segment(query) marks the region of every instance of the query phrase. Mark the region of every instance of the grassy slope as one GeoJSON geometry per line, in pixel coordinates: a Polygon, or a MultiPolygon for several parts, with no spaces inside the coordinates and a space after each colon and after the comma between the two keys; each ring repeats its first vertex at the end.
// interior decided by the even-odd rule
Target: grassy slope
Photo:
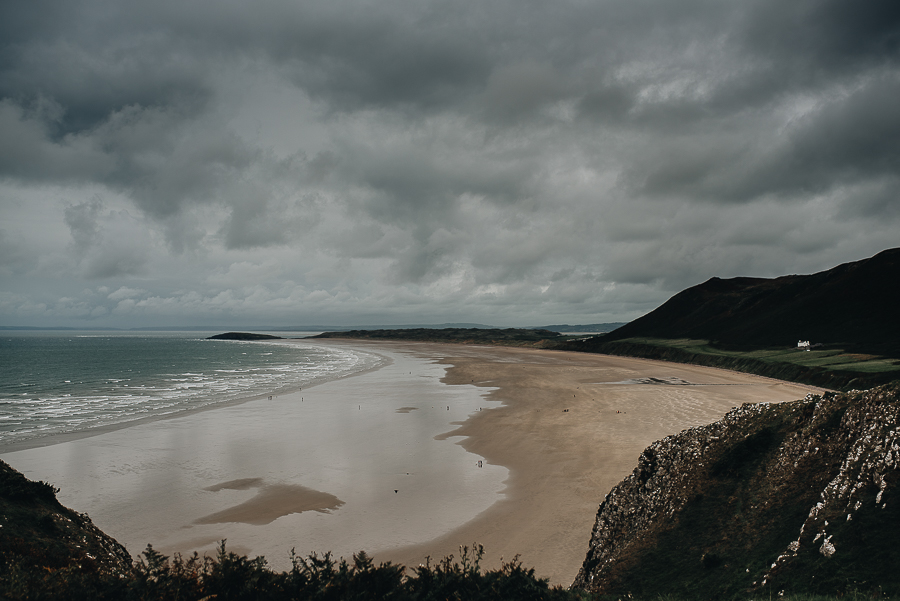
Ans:
{"type": "Polygon", "coordinates": [[[844,264],[816,274],[784,276],[772,279],[750,278],[712,279],[679,292],[655,310],[604,336],[561,345],[567,349],[651,358],[720,367],[841,390],[870,388],[900,378],[900,321],[897,317],[896,300],[900,294],[900,249],[888,249],[868,259],[844,264]],[[796,351],[796,340],[806,340],[823,344],[808,352],[796,351]]]}
{"type": "Polygon", "coordinates": [[[866,373],[880,373],[892,371],[900,373],[900,361],[876,355],[844,352],[841,348],[820,348],[805,350],[795,348],[765,349],[744,352],[715,348],[706,340],[677,339],[673,340],[646,338],[634,338],[633,341],[682,349],[689,352],[728,357],[745,357],[773,363],[790,363],[810,367],[826,367],[830,369],[842,369],[866,373]]]}
{"type": "Polygon", "coordinates": [[[558,348],[576,351],[640,357],[731,369],[784,380],[814,385],[836,390],[864,389],[884,384],[900,377],[900,361],[890,357],[845,352],[842,348],[828,347],[806,351],[793,348],[771,348],[741,351],[724,349],[711,345],[707,340],[637,337],[611,341],[602,336],[584,340],[561,343],[558,348]]]}

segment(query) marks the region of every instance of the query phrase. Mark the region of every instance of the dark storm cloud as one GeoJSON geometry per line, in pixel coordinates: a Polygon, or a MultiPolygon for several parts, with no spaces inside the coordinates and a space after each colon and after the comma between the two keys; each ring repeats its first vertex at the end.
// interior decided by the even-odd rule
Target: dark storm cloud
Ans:
{"type": "Polygon", "coordinates": [[[137,231],[139,227],[128,215],[109,210],[100,199],[96,198],[88,202],[68,205],[64,211],[64,222],[69,229],[72,239],[72,250],[83,275],[89,279],[103,279],[120,276],[137,275],[143,273],[146,260],[144,253],[148,240],[143,232],[137,231]]]}
{"type": "Polygon", "coordinates": [[[214,57],[233,56],[266,57],[285,66],[296,82],[311,94],[329,100],[332,108],[348,110],[368,106],[466,109],[460,102],[487,91],[489,104],[528,106],[569,93],[589,107],[628,107],[639,89],[609,80],[610,73],[629,61],[652,61],[660,66],[698,72],[714,88],[706,109],[740,95],[758,104],[758,93],[778,94],[788,86],[814,85],[816,79],[897,60],[899,15],[895,3],[884,0],[860,5],[842,0],[806,0],[789,5],[765,0],[751,3],[691,2],[568,3],[550,6],[537,3],[384,2],[376,5],[347,2],[272,2],[253,10],[238,2],[164,2],[134,5],[83,1],[73,2],[6,3],[4,11],[3,82],[0,93],[12,97],[46,94],[65,104],[69,127],[93,123],[120,106],[202,102],[210,95],[202,74],[214,57]],[[718,40],[722,43],[716,56],[686,56],[691,43],[718,40]],[[739,67],[740,77],[723,77],[730,67],[739,67]]]}
{"type": "Polygon", "coordinates": [[[717,135],[711,139],[703,135],[681,136],[666,140],[649,158],[638,162],[632,177],[645,176],[639,187],[653,194],[680,194],[716,200],[746,201],[768,195],[793,196],[827,191],[837,186],[894,176],[900,166],[900,148],[894,141],[900,138],[900,112],[897,108],[897,100],[900,96],[900,79],[894,74],[886,75],[876,74],[847,93],[836,92],[817,100],[818,106],[785,127],[782,135],[747,132],[744,138],[733,138],[717,135]]]}
{"type": "Polygon", "coordinates": [[[121,4],[113,2],[76,1],[5,2],[0,10],[0,84],[0,96],[12,99],[29,109],[49,98],[61,108],[56,118],[45,120],[53,139],[92,128],[105,121],[109,115],[127,106],[160,107],[174,104],[197,112],[209,98],[209,90],[203,86],[204,62],[190,55],[185,48],[161,29],[145,29],[140,22],[130,21],[121,4]]]}
{"type": "MultiPolygon", "coordinates": [[[[900,145],[895,143],[900,137],[900,112],[897,108],[900,95],[900,77],[894,76],[875,77],[847,96],[824,106],[802,122],[791,137],[790,162],[795,172],[805,173],[808,180],[815,179],[827,183],[831,178],[843,180],[884,176],[896,174],[900,165],[900,145]]],[[[812,181],[807,181],[806,186],[812,186],[812,181]]]]}
{"type": "Polygon", "coordinates": [[[64,221],[70,230],[75,252],[82,257],[99,238],[98,218],[102,208],[102,203],[96,199],[90,202],[67,206],[64,213],[64,221]]]}
{"type": "Polygon", "coordinates": [[[68,128],[89,127],[117,108],[127,105],[156,106],[178,103],[201,108],[208,97],[204,71],[215,58],[234,57],[267,58],[286,65],[295,80],[311,94],[323,96],[345,108],[401,103],[447,105],[458,99],[459,90],[486,78],[490,64],[484,53],[485,40],[474,39],[458,28],[468,9],[447,4],[436,9],[420,3],[389,3],[367,6],[344,2],[269,2],[258,10],[237,2],[161,2],[148,5],[82,1],[69,2],[39,2],[27,7],[7,2],[3,14],[7,34],[0,58],[3,76],[0,95],[26,98],[43,94],[57,99],[68,108],[64,123],[68,128]]]}
{"type": "MultiPolygon", "coordinates": [[[[129,3],[106,0],[48,0],[0,3],[0,183],[19,191],[51,189],[61,198],[30,197],[2,209],[25,224],[34,198],[54,208],[70,257],[84,278],[161,277],[184,257],[180,281],[196,281],[197,290],[170,297],[149,289],[132,307],[243,307],[239,291],[276,303],[381,303],[387,312],[437,302],[501,306],[582,308],[593,315],[603,303],[645,311],[648,302],[714,275],[769,275],[823,268],[897,244],[900,117],[900,12],[896,2],[655,0],[465,2],[458,0],[270,0],[252,5],[234,0],[129,3]],[[290,292],[255,289],[261,263],[268,282],[290,281],[290,292]]],[[[26,266],[25,235],[6,227],[1,243],[26,266]]]]}
{"type": "Polygon", "coordinates": [[[822,72],[831,73],[854,69],[862,65],[897,61],[900,56],[900,6],[890,0],[874,0],[862,3],[850,2],[846,0],[800,0],[787,4],[773,0],[763,0],[747,4],[747,19],[742,28],[742,40],[751,51],[759,55],[791,66],[811,68],[809,77],[821,76],[822,72]]]}

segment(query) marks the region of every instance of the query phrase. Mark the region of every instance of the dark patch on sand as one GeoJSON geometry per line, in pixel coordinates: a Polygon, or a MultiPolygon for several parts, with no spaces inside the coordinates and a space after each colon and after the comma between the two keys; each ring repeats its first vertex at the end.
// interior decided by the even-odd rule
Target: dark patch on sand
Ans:
{"type": "Polygon", "coordinates": [[[650,377],[638,378],[615,382],[610,382],[610,384],[637,384],[660,385],[693,386],[693,383],[683,379],[675,377],[666,377],[664,378],[650,377]]]}
{"type": "Polygon", "coordinates": [[[215,492],[226,489],[231,490],[246,490],[253,488],[260,487],[263,482],[263,478],[246,478],[242,479],[238,479],[225,482],[210,486],[202,489],[206,491],[215,492]]]}
{"type": "Polygon", "coordinates": [[[333,495],[298,485],[273,484],[261,486],[259,492],[252,498],[245,502],[226,509],[195,520],[193,524],[208,524],[238,522],[256,525],[267,525],[280,517],[294,513],[301,513],[305,511],[314,511],[326,513],[339,508],[345,503],[333,495]]]}

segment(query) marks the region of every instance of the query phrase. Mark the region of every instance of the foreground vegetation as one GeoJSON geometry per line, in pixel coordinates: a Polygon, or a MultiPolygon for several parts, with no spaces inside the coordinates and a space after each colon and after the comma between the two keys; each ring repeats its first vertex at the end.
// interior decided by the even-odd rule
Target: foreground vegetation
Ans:
{"type": "Polygon", "coordinates": [[[480,563],[484,553],[481,545],[462,549],[458,560],[451,556],[407,570],[404,566],[385,563],[377,565],[363,552],[348,561],[334,559],[330,554],[302,557],[292,556],[292,569],[282,572],[271,570],[262,556],[253,559],[227,551],[223,540],[216,556],[166,557],[149,546],[136,563],[119,543],[95,527],[88,516],[62,506],[56,498],[57,489],[48,483],[32,481],[0,460],[0,599],[14,601],[65,600],[322,600],[392,600],[399,601],[451,599],[494,600],[582,600],[585,596],[552,586],[521,565],[517,557],[495,570],[482,570],[480,563]]]}
{"type": "MultiPolygon", "coordinates": [[[[291,570],[283,572],[270,571],[263,557],[252,559],[227,551],[223,540],[215,557],[166,557],[148,545],[140,560],[126,573],[74,566],[58,569],[39,569],[20,564],[4,565],[0,574],[0,598],[11,601],[68,600],[203,601],[254,601],[258,600],[359,601],[371,600],[410,601],[464,600],[641,601],[637,596],[598,595],[549,586],[545,580],[536,577],[533,569],[524,569],[516,559],[497,570],[482,571],[479,564],[483,551],[482,547],[463,548],[458,562],[451,555],[434,564],[427,563],[407,572],[404,566],[385,563],[377,565],[364,553],[355,554],[351,562],[313,554],[306,558],[293,557],[291,570]]],[[[736,595],[733,599],[756,601],[862,601],[898,599],[884,595],[855,592],[838,597],[818,595],[736,595]]],[[[659,595],[646,601],[693,601],[693,597],[659,595]]]]}
{"type": "Polygon", "coordinates": [[[52,569],[17,563],[6,567],[0,578],[0,596],[10,600],[163,600],[182,601],[212,599],[223,600],[390,600],[399,601],[451,599],[468,600],[564,600],[587,599],[586,595],[549,586],[547,581],[536,577],[533,569],[524,569],[516,558],[497,570],[481,570],[482,547],[463,548],[458,562],[451,555],[434,564],[428,562],[407,572],[405,566],[388,563],[376,564],[364,553],[355,554],[351,562],[313,554],[306,558],[292,557],[292,569],[284,572],[269,570],[263,557],[252,559],[227,551],[223,540],[215,558],[194,555],[186,559],[178,555],[170,559],[149,547],[129,571],[100,570],[78,565],[52,569]]]}

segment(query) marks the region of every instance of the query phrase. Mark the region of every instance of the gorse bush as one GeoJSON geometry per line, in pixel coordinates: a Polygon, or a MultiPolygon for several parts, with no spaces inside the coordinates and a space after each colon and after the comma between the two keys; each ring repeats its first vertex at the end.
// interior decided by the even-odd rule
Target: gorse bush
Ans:
{"type": "Polygon", "coordinates": [[[36,499],[59,505],[55,496],[59,489],[43,481],[31,481],[22,474],[11,469],[7,464],[3,463],[3,468],[9,469],[0,469],[0,498],[16,501],[24,500],[29,501],[36,499]]]}
{"type": "Polygon", "coordinates": [[[91,564],[54,569],[21,563],[5,566],[0,574],[0,598],[12,600],[135,600],[208,601],[303,600],[328,601],[359,600],[423,601],[452,600],[564,600],[585,598],[578,593],[550,586],[547,580],[536,578],[533,569],[524,569],[517,558],[495,570],[482,570],[483,547],[462,548],[458,561],[451,555],[433,564],[428,558],[425,564],[408,571],[404,566],[388,563],[375,564],[363,551],[354,555],[351,561],[334,559],[330,553],[302,558],[292,554],[292,568],[284,572],[272,571],[262,556],[253,559],[227,551],[223,540],[215,557],[193,555],[187,558],[177,554],[170,558],[148,546],[128,572],[104,571],[91,564]]]}
{"type": "MultiPolygon", "coordinates": [[[[262,557],[252,559],[227,551],[223,540],[215,557],[193,555],[187,558],[177,554],[170,558],[149,547],[127,572],[105,571],[90,563],[57,569],[17,563],[0,566],[0,599],[12,601],[85,601],[89,600],[158,601],[265,601],[300,600],[323,601],[492,601],[497,600],[546,601],[642,601],[629,595],[596,595],[549,586],[548,581],[535,577],[534,570],[523,568],[517,557],[495,570],[484,570],[479,566],[484,551],[480,545],[462,549],[458,560],[451,555],[433,564],[429,559],[422,565],[407,571],[404,566],[390,563],[375,564],[364,551],[354,555],[351,561],[335,560],[330,553],[302,558],[292,554],[292,568],[284,572],[271,571],[262,557]]],[[[816,595],[726,596],[720,598],[745,601],[858,601],[886,600],[891,598],[870,592],[833,597],[816,595]]],[[[643,601],[695,601],[690,597],[660,595],[643,601]]]]}

